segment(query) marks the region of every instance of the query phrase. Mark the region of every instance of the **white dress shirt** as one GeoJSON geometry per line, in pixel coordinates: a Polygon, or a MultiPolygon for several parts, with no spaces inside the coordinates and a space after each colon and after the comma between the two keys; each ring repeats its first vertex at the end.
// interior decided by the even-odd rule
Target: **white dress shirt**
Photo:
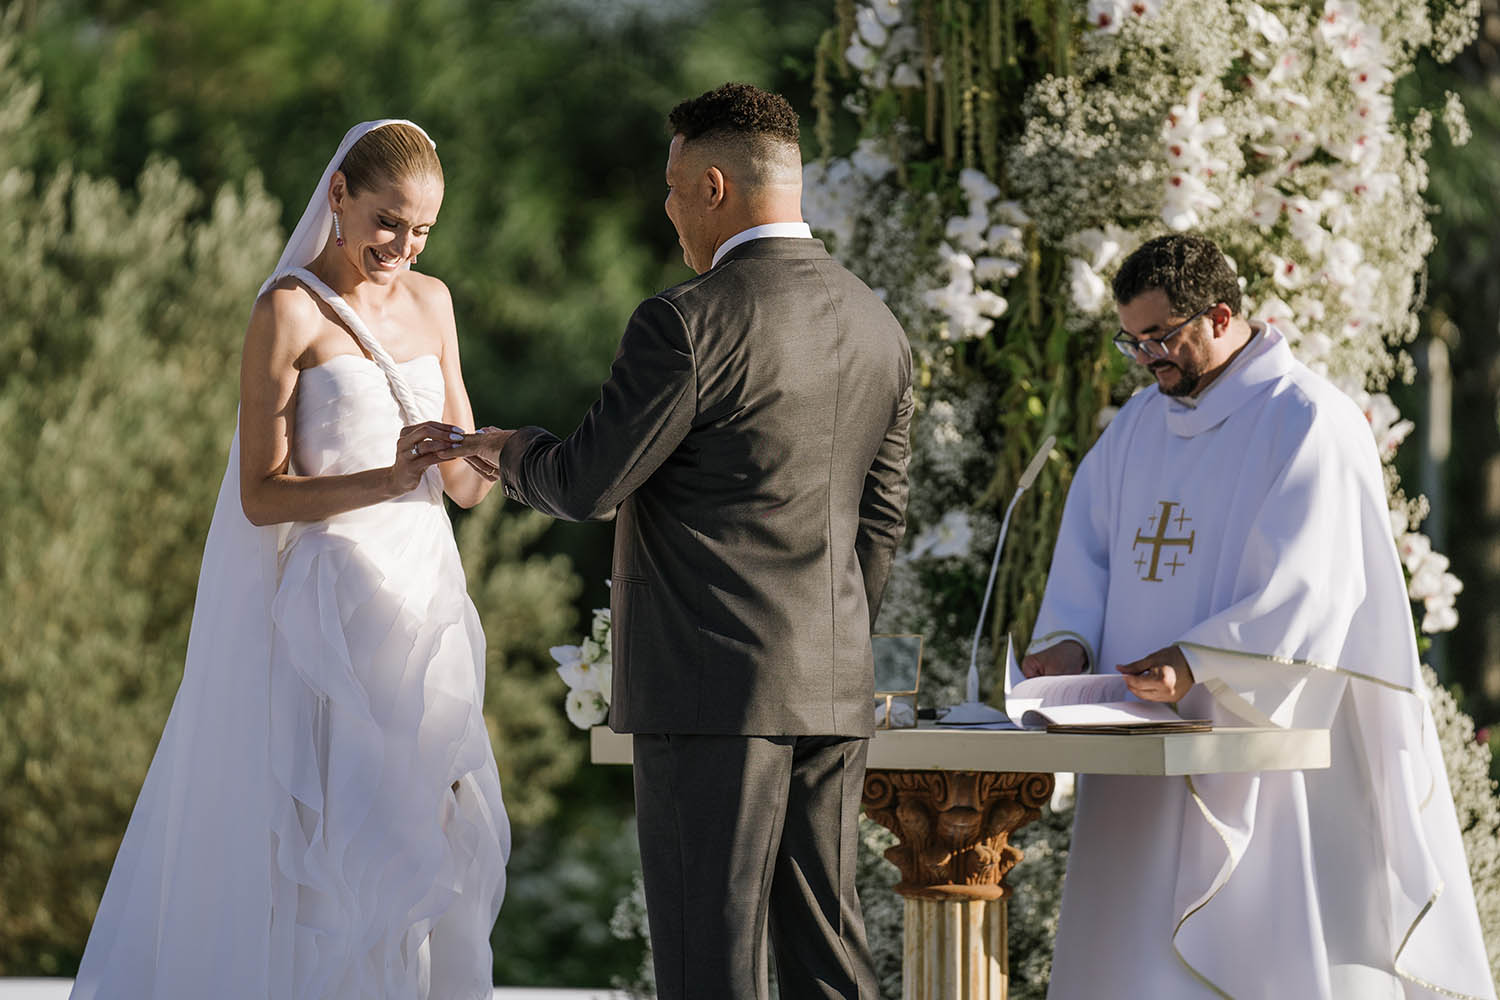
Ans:
{"type": "Polygon", "coordinates": [[[715,252],[711,266],[716,266],[729,251],[742,244],[756,239],[767,238],[813,238],[809,225],[804,222],[775,222],[756,226],[743,230],[725,241],[715,252]]]}

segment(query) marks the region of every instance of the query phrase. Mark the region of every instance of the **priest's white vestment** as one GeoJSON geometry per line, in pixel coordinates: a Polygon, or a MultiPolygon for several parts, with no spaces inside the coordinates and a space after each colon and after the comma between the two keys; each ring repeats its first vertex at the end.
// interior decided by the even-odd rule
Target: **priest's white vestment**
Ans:
{"type": "Polygon", "coordinates": [[[1230,997],[1288,1000],[1495,996],[1455,814],[1420,671],[1408,598],[1391,531],[1382,473],[1369,425],[1351,399],[1294,359],[1280,332],[1264,326],[1197,400],[1175,400],[1150,387],[1125,405],[1080,465],[1069,493],[1031,652],[1070,638],[1086,647],[1091,669],[1104,674],[1175,642],[1182,649],[1198,682],[1180,705],[1185,716],[1211,716],[1217,726],[1271,725],[1331,729],[1333,765],[1327,770],[1165,778],[1096,776],[1081,778],[1049,999],[1230,997]]]}

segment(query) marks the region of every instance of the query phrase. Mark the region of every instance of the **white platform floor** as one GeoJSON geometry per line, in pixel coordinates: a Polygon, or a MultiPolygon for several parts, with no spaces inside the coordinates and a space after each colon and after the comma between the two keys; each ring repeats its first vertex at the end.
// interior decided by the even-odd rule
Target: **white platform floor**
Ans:
{"type": "MultiPolygon", "coordinates": [[[[0,978],[0,1000],[67,1000],[72,981],[65,979],[42,979],[0,978]]],[[[606,989],[558,989],[511,987],[501,987],[494,991],[494,1000],[627,1000],[627,994],[606,989]]]]}

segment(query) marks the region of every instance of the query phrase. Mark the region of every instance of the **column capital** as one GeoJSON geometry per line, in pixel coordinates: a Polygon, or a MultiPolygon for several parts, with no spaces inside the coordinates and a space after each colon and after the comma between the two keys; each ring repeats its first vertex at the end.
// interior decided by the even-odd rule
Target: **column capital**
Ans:
{"type": "Polygon", "coordinates": [[[1041,808],[1051,797],[1055,776],[1047,773],[955,771],[868,770],[862,795],[866,815],[895,832],[900,842],[884,854],[900,870],[901,878],[894,891],[908,898],[958,901],[1000,899],[1011,893],[1002,880],[1021,859],[1022,852],[1007,841],[1012,832],[1039,817],[1041,808]]]}

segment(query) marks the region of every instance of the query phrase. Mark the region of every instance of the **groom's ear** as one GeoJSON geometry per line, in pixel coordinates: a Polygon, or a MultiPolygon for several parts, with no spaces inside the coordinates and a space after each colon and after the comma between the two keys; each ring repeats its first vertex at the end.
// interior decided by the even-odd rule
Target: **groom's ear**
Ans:
{"type": "Polygon", "coordinates": [[[711,210],[720,207],[724,200],[726,192],[726,181],[724,173],[716,166],[709,166],[704,172],[704,182],[706,190],[706,207],[711,210]]]}

